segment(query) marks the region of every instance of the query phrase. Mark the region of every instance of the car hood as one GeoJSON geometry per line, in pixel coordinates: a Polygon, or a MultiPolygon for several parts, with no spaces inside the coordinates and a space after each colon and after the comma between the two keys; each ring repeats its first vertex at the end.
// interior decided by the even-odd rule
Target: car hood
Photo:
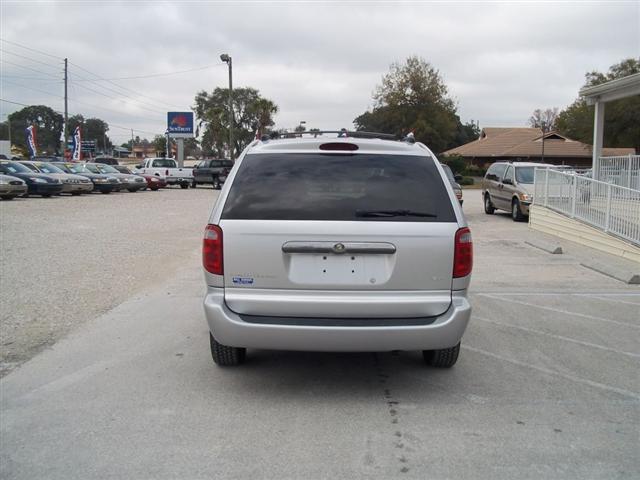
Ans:
{"type": "Polygon", "coordinates": [[[47,181],[47,183],[61,183],[60,179],[48,174],[37,173],[33,172],[27,173],[20,172],[16,172],[11,175],[21,179],[36,178],[41,178],[47,181]]]}
{"type": "Polygon", "coordinates": [[[17,181],[23,184],[25,183],[22,179],[17,177],[8,175],[0,174],[0,179],[5,181],[8,182],[17,181]]]}

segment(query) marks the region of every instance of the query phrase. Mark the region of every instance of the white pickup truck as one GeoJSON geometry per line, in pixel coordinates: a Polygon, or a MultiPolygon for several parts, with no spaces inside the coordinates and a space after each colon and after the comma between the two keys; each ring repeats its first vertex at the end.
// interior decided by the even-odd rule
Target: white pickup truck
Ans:
{"type": "Polygon", "coordinates": [[[189,187],[193,180],[193,175],[192,168],[179,168],[176,161],[170,158],[146,158],[142,164],[136,166],[135,173],[164,177],[168,185],[180,185],[180,187],[185,189],[189,187]]]}

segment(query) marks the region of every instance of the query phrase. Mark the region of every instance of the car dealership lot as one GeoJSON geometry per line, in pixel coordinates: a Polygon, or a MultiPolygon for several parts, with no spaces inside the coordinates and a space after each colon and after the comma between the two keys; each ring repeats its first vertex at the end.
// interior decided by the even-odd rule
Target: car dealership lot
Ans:
{"type": "Polygon", "coordinates": [[[204,189],[76,198],[31,200],[29,205],[18,200],[1,204],[2,250],[2,343],[3,354],[35,335],[39,340],[15,362],[71,333],[1,380],[1,478],[506,478],[637,478],[640,474],[639,436],[640,410],[640,290],[581,267],[579,261],[593,252],[564,242],[565,255],[551,255],[523,243],[530,236],[541,236],[504,214],[484,215],[478,190],[465,191],[465,207],[474,236],[475,266],[471,296],[474,312],[457,365],[451,370],[428,369],[417,352],[348,354],[253,351],[242,368],[221,369],[212,364],[201,304],[204,288],[198,257],[202,231],[216,191],[204,189]]]}

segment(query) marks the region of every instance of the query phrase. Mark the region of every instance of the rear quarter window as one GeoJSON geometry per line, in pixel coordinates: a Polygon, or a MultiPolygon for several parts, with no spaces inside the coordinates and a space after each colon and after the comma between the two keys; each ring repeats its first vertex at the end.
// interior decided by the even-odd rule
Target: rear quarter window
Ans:
{"type": "Polygon", "coordinates": [[[357,154],[351,155],[311,154],[271,154],[249,154],[243,160],[233,182],[222,212],[222,219],[274,220],[381,221],[410,222],[457,222],[446,187],[433,159],[422,156],[357,154]],[[403,212],[420,212],[427,215],[405,215],[363,216],[362,212],[403,212]]]}

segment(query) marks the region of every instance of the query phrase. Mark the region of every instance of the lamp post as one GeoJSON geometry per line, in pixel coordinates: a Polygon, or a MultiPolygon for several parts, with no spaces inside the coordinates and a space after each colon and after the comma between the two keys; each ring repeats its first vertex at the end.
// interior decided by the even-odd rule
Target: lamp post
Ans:
{"type": "Polygon", "coordinates": [[[544,148],[546,129],[546,125],[544,121],[541,122],[542,138],[542,146],[541,163],[544,163],[544,148]]]}
{"type": "Polygon", "coordinates": [[[232,102],[233,100],[232,72],[232,57],[225,53],[220,55],[220,60],[228,64],[229,82],[229,142],[230,160],[234,160],[233,131],[233,127],[234,119],[232,102]]]}

